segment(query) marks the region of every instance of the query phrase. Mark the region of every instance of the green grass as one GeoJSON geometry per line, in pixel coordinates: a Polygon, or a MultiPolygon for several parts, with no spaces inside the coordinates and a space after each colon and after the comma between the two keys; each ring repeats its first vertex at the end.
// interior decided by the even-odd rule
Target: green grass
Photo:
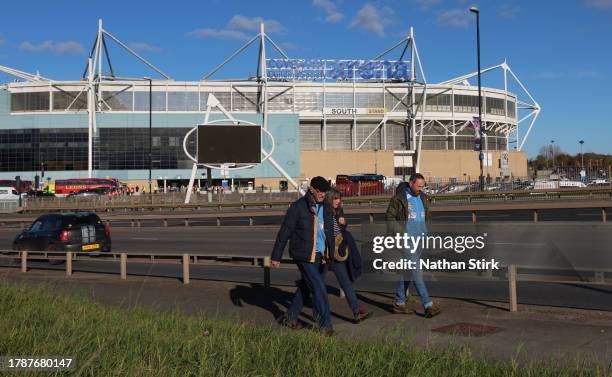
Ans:
{"type": "MultiPolygon", "coordinates": [[[[76,356],[78,369],[70,373],[91,376],[358,376],[593,376],[606,376],[606,371],[583,368],[579,365],[561,367],[551,362],[534,365],[486,361],[475,357],[464,348],[431,349],[412,346],[408,340],[402,341],[392,335],[375,340],[353,340],[336,337],[329,338],[312,331],[293,332],[273,326],[258,326],[251,324],[191,317],[178,313],[166,314],[144,309],[119,309],[104,306],[84,297],[55,293],[50,289],[11,284],[0,281],[0,355],[23,356],[76,356]]],[[[54,375],[46,371],[45,376],[54,375]]],[[[29,375],[22,372],[19,376],[29,375]]]]}

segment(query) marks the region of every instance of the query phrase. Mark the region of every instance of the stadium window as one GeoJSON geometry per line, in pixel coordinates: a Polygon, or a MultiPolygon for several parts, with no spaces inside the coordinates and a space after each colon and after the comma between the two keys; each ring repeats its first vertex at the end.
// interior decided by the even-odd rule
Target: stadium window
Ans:
{"type": "Polygon", "coordinates": [[[168,111],[198,111],[198,92],[178,91],[180,92],[168,92],[168,111]]]}
{"type": "Polygon", "coordinates": [[[63,111],[67,110],[71,111],[86,110],[87,108],[87,93],[84,91],[81,92],[77,91],[57,91],[52,93],[53,111],[63,111]]]}
{"type": "Polygon", "coordinates": [[[11,93],[11,112],[47,111],[51,110],[50,109],[50,92],[31,92],[27,93],[11,93]]]}

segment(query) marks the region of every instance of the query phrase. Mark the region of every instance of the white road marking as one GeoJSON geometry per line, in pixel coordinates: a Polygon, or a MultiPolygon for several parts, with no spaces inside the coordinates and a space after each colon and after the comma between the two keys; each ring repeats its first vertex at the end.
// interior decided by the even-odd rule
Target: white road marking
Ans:
{"type": "Polygon", "coordinates": [[[158,238],[144,237],[131,237],[132,240],[159,240],[158,238]]]}

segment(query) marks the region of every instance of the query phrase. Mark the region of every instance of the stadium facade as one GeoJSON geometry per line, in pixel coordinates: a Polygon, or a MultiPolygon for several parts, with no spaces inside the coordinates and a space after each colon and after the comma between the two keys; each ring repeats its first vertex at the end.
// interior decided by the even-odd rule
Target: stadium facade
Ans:
{"type": "MultiPolygon", "coordinates": [[[[193,163],[184,151],[183,140],[188,131],[204,120],[210,93],[237,119],[261,125],[274,137],[274,159],[285,173],[297,181],[319,175],[334,178],[336,174],[376,173],[388,176],[401,176],[417,171],[432,180],[475,178],[479,173],[479,162],[474,147],[474,117],[478,115],[478,87],[469,84],[476,72],[435,84],[427,83],[412,30],[406,38],[384,53],[369,61],[334,61],[289,59],[265,33],[264,28],[235,54],[242,53],[248,46],[259,44],[256,77],[239,80],[211,80],[209,75],[198,81],[174,81],[103,28],[101,22],[82,80],[58,81],[0,66],[1,70],[22,80],[0,85],[0,177],[30,179],[45,169],[45,179],[81,177],[113,177],[135,184],[143,184],[148,180],[150,168],[154,185],[164,179],[184,182],[190,176],[193,163]],[[162,79],[123,78],[114,73],[106,42],[115,42],[160,74],[162,79]],[[396,49],[403,50],[397,62],[383,59],[396,49]],[[266,58],[273,50],[280,59],[266,58]]],[[[505,62],[482,71],[487,74],[498,72],[503,75],[503,88],[483,87],[484,164],[485,174],[493,178],[523,177],[527,175],[527,156],[522,150],[541,108],[505,62]],[[507,90],[509,79],[515,80],[523,90],[520,96],[507,90]]],[[[237,183],[276,188],[288,180],[274,166],[265,162],[251,169],[223,171],[214,169],[213,178],[233,178],[237,183]]],[[[195,137],[185,140],[186,151],[195,154],[195,137]]],[[[223,119],[224,113],[210,108],[210,120],[223,119]]],[[[215,73],[235,56],[231,57],[210,73],[215,73]]]]}

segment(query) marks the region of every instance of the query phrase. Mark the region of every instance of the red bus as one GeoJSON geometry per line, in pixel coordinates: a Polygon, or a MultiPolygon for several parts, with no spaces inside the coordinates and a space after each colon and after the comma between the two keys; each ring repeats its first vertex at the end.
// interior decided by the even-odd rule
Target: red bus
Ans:
{"type": "Polygon", "coordinates": [[[33,182],[31,181],[25,180],[21,180],[20,188],[16,188],[16,181],[14,180],[0,180],[0,187],[12,187],[17,191],[21,193],[26,193],[32,189],[33,182]]]}
{"type": "Polygon", "coordinates": [[[345,196],[358,196],[379,195],[384,193],[384,176],[377,174],[354,174],[352,175],[337,175],[336,178],[335,188],[341,192],[345,196]]]}
{"type": "Polygon", "coordinates": [[[108,178],[109,179],[101,178],[77,178],[73,179],[55,180],[55,194],[66,194],[77,193],[84,190],[103,189],[105,190],[119,187],[119,183],[116,179],[108,178]]]}

